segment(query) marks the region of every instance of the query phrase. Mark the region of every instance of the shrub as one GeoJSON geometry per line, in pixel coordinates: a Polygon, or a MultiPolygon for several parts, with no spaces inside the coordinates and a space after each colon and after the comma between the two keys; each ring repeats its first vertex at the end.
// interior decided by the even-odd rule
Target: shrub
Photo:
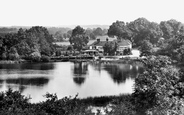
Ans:
{"type": "Polygon", "coordinates": [[[50,61],[50,57],[45,55],[42,55],[41,57],[41,61],[44,62],[49,62],[50,61]]]}
{"type": "Polygon", "coordinates": [[[30,54],[30,60],[34,61],[35,62],[39,62],[41,60],[41,56],[40,52],[34,52],[30,54]]]}
{"type": "Polygon", "coordinates": [[[182,81],[181,83],[180,74],[178,70],[178,69],[170,65],[171,62],[168,60],[170,59],[165,56],[160,56],[156,57],[154,56],[150,56],[152,57],[148,57],[148,59],[145,63],[145,69],[144,73],[138,76],[135,80],[135,91],[133,94],[134,99],[134,103],[136,106],[137,111],[141,110],[146,113],[151,113],[157,115],[166,115],[164,114],[171,115],[175,114],[179,115],[183,115],[182,110],[184,106],[181,106],[183,103],[181,96],[184,89],[184,84],[182,81]]]}
{"type": "Polygon", "coordinates": [[[2,60],[6,60],[7,58],[7,54],[6,53],[2,53],[1,58],[2,60]]]}
{"type": "Polygon", "coordinates": [[[19,54],[17,53],[9,53],[8,58],[11,60],[18,60],[19,58],[19,54]]]}

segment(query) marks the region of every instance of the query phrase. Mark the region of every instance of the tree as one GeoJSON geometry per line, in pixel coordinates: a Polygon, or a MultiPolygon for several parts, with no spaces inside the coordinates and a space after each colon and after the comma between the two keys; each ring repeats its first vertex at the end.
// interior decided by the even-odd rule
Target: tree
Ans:
{"type": "Polygon", "coordinates": [[[164,55],[166,55],[170,57],[174,60],[178,61],[179,63],[183,63],[184,61],[183,56],[184,58],[184,35],[182,34],[180,35],[178,35],[173,38],[169,38],[171,39],[167,40],[167,43],[162,47],[161,48],[158,53],[164,55]]]}
{"type": "Polygon", "coordinates": [[[184,24],[182,24],[182,23],[177,21],[173,19],[166,21],[162,21],[160,24],[160,28],[162,29],[163,33],[163,37],[166,39],[174,38],[178,35],[180,34],[184,34],[184,24]]]}
{"type": "Polygon", "coordinates": [[[29,46],[25,40],[23,40],[18,44],[16,46],[17,50],[19,55],[23,58],[27,58],[31,52],[31,50],[29,46]]]}
{"type": "Polygon", "coordinates": [[[115,55],[116,49],[117,51],[118,46],[117,42],[111,41],[113,42],[108,41],[104,44],[103,49],[105,54],[108,55],[106,54],[111,55],[115,55]]]}
{"type": "Polygon", "coordinates": [[[99,27],[93,30],[93,34],[96,36],[102,36],[103,34],[103,30],[99,27]]]}
{"type": "Polygon", "coordinates": [[[132,32],[126,25],[123,21],[117,21],[115,22],[109,27],[107,35],[108,34],[110,36],[117,36],[119,40],[120,39],[129,39],[131,41],[133,40],[131,38],[133,33],[132,32]]]}
{"type": "Polygon", "coordinates": [[[147,19],[143,18],[139,18],[135,20],[134,21],[127,24],[127,27],[133,32],[132,39],[134,40],[132,40],[135,46],[140,46],[140,45],[143,40],[147,40],[151,43],[156,45],[159,39],[162,35],[163,34],[162,31],[157,23],[151,22],[150,23],[147,19]]]}
{"type": "Polygon", "coordinates": [[[36,51],[32,53],[31,52],[30,56],[29,56],[32,61],[37,62],[41,61],[41,56],[40,52],[36,51]]]}
{"type": "Polygon", "coordinates": [[[17,53],[17,49],[15,47],[11,47],[10,50],[9,55],[8,53],[8,58],[11,60],[18,60],[19,58],[19,54],[17,53]]]}
{"type": "Polygon", "coordinates": [[[141,56],[147,56],[152,54],[153,52],[153,46],[148,40],[144,40],[144,42],[143,40],[139,48],[139,49],[141,52],[141,56]]]}
{"type": "Polygon", "coordinates": [[[84,35],[85,33],[85,31],[82,27],[78,26],[76,27],[72,30],[72,34],[71,37],[78,35],[84,35]]]}
{"type": "Polygon", "coordinates": [[[54,40],[52,35],[50,35],[47,29],[43,27],[38,26],[34,26],[36,27],[33,27],[26,31],[26,36],[27,34],[26,38],[27,42],[26,40],[27,43],[30,47],[32,51],[30,52],[34,52],[37,51],[41,53],[41,55],[46,55],[50,56],[54,51],[53,46],[53,44],[52,44],[54,40]]]}
{"type": "Polygon", "coordinates": [[[84,47],[86,46],[89,41],[89,37],[85,34],[85,30],[79,26],[77,26],[77,27],[73,29],[72,34],[69,40],[70,42],[70,44],[72,44],[74,49],[77,49],[79,51],[84,47]]]}
{"type": "Polygon", "coordinates": [[[143,62],[145,65],[145,69],[144,73],[139,75],[135,80],[135,92],[133,93],[134,103],[136,105],[136,109],[138,110],[142,109],[142,112],[148,112],[152,114],[165,115],[165,114],[172,115],[183,115],[182,110],[184,102],[183,101],[183,96],[184,84],[181,80],[182,76],[182,74],[180,74],[178,69],[171,65],[172,64],[172,60],[166,56],[157,56],[159,57],[154,56],[150,56],[144,61],[143,62]]]}

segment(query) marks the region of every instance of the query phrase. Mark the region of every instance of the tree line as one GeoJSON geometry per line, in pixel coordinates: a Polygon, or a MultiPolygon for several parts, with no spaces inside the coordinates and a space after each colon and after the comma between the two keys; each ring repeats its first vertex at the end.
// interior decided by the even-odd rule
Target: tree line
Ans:
{"type": "Polygon", "coordinates": [[[26,59],[35,61],[46,60],[48,56],[51,56],[54,52],[54,48],[52,42],[54,41],[53,36],[49,34],[48,30],[44,27],[38,26],[36,26],[29,29],[24,30],[21,28],[19,29],[17,33],[10,33],[3,35],[0,36],[0,59],[3,60],[13,60],[26,59]]]}
{"type": "Polygon", "coordinates": [[[153,22],[151,22],[144,18],[139,18],[131,22],[127,23],[126,23],[122,21],[117,21],[113,23],[110,26],[108,30],[108,35],[111,36],[117,36],[119,40],[123,39],[127,39],[131,41],[133,45],[133,47],[137,47],[138,48],[142,51],[143,55],[149,55],[155,53],[157,53],[161,55],[167,55],[173,59],[184,62],[183,61],[184,53],[183,55],[184,49],[184,24],[180,22],[173,19],[166,21],[161,21],[160,24],[153,22]]]}
{"type": "MultiPolygon", "coordinates": [[[[69,37],[70,38],[72,35],[72,29],[68,28],[64,29],[59,29],[58,31],[52,32],[53,30],[52,28],[48,28],[49,32],[52,33],[55,39],[55,41],[60,42],[67,41],[69,37]]],[[[103,29],[99,27],[95,28],[92,28],[94,29],[88,28],[86,29],[85,32],[86,35],[89,36],[90,39],[96,39],[97,36],[102,36],[107,34],[107,29],[103,29]]]]}
{"type": "MultiPolygon", "coordinates": [[[[51,28],[47,29],[47,28],[38,26],[27,29],[19,29],[17,32],[1,34],[0,39],[0,49],[1,55],[0,59],[12,59],[33,57],[37,55],[39,61],[40,57],[44,57],[49,56],[54,53],[54,48],[52,42],[59,39],[58,38],[54,39],[56,36],[63,38],[63,36],[69,38],[69,41],[75,50],[80,50],[86,47],[90,39],[95,39],[96,35],[97,36],[108,34],[110,36],[116,36],[119,42],[123,39],[127,39],[131,41],[134,47],[139,48],[143,55],[152,55],[150,54],[166,55],[177,61],[183,62],[184,53],[183,52],[184,47],[183,42],[184,28],[184,24],[175,20],[161,21],[160,24],[153,22],[151,22],[144,18],[139,18],[131,22],[126,23],[122,21],[118,21],[114,22],[110,25],[108,30],[99,28],[90,29],[86,29],[86,30],[79,26],[75,27],[72,31],[68,28],[51,28]]],[[[104,50],[112,54],[116,51],[117,43],[112,43],[110,42],[103,47],[108,50],[104,50]]],[[[14,30],[16,29],[11,29],[14,30]]]]}

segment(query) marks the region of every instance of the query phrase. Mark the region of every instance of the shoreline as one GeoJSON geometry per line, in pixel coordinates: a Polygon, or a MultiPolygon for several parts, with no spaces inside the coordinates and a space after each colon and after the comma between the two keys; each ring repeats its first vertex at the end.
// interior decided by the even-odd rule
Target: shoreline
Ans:
{"type": "Polygon", "coordinates": [[[15,60],[17,61],[9,60],[0,60],[0,64],[16,64],[25,63],[29,63],[31,61],[25,60],[15,60]]]}

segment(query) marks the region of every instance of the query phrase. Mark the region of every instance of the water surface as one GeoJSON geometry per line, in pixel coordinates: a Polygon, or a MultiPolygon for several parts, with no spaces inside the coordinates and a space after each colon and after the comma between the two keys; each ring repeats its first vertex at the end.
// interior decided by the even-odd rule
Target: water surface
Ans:
{"type": "Polygon", "coordinates": [[[134,80],[137,75],[143,71],[142,67],[138,65],[122,64],[110,64],[86,62],[79,62],[75,63],[71,62],[55,62],[51,63],[43,63],[21,64],[0,64],[0,91],[4,91],[10,88],[21,91],[21,93],[32,98],[30,102],[38,102],[46,100],[43,96],[48,92],[57,94],[58,98],[61,98],[67,96],[75,96],[77,93],[79,98],[83,98],[93,96],[117,95],[122,94],[132,93],[133,91],[134,80]]]}

